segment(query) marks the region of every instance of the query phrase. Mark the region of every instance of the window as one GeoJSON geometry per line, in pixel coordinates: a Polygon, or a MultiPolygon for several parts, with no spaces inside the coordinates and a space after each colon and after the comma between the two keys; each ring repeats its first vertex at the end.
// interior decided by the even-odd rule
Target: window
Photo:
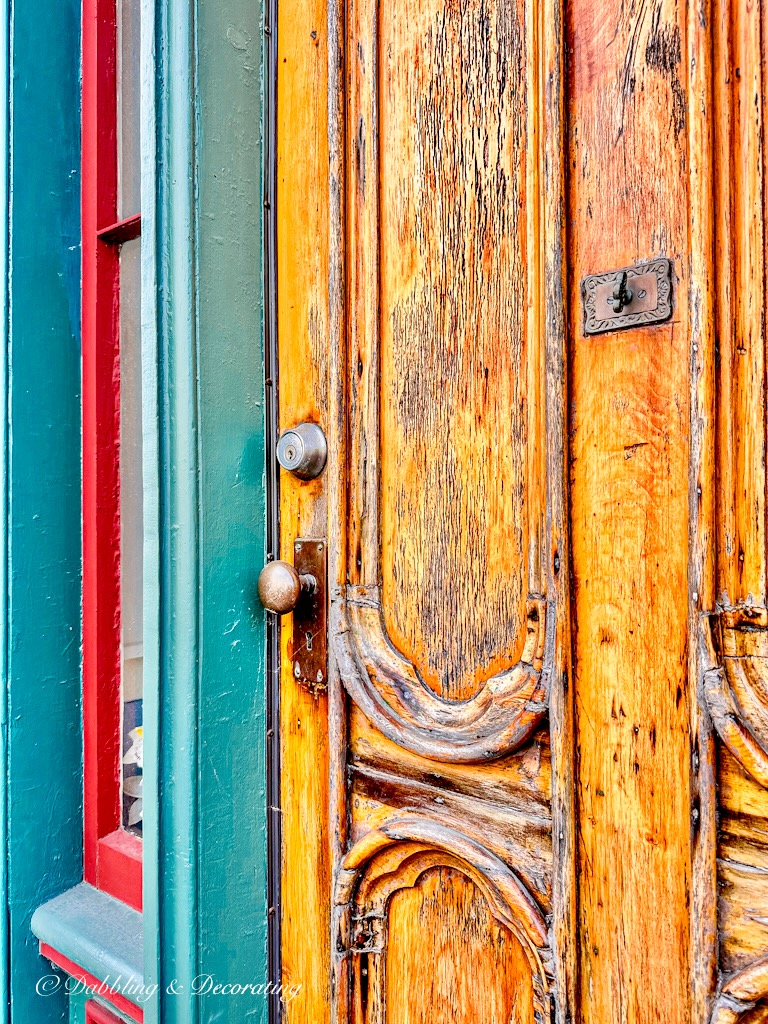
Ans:
{"type": "Polygon", "coordinates": [[[140,311],[141,272],[140,157],[140,0],[83,0],[82,236],[83,240],[82,338],[83,352],[83,680],[85,808],[85,881],[139,909],[141,905],[143,640],[142,633],[143,554],[142,389],[140,311]]]}

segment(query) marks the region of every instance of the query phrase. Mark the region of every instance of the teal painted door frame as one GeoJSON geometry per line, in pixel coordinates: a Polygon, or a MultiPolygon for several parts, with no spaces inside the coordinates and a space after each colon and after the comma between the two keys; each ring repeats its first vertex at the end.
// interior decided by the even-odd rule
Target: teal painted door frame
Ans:
{"type": "Polygon", "coordinates": [[[194,994],[195,977],[204,985],[267,984],[267,854],[265,772],[265,622],[256,594],[256,579],[266,557],[262,136],[263,10],[250,0],[198,0],[194,5],[161,0],[145,4],[144,63],[156,71],[142,83],[145,108],[143,219],[144,280],[158,283],[143,294],[144,364],[150,368],[145,406],[146,565],[158,565],[157,586],[148,586],[145,625],[145,979],[159,986],[159,999],[147,1009],[147,1024],[223,1020],[267,1021],[265,995],[194,994]]]}
{"type": "Polygon", "coordinates": [[[80,621],[79,176],[79,87],[80,17],[78,0],[38,0],[35,4],[6,2],[0,4],[0,114],[3,145],[0,167],[0,294],[4,311],[1,385],[3,409],[2,480],[3,529],[0,544],[0,661],[3,679],[1,718],[0,832],[3,843],[0,984],[0,1022],[52,1024],[66,1020],[67,1002],[63,991],[43,997],[36,992],[40,977],[51,972],[39,956],[28,922],[39,904],[82,878],[82,801],[79,652],[80,621]]]}
{"type": "MultiPolygon", "coordinates": [[[[145,1005],[147,1024],[223,1020],[267,1021],[265,994],[217,994],[215,985],[267,985],[267,905],[265,625],[255,583],[266,556],[263,244],[263,10],[247,0],[143,0],[143,325],[146,516],[145,707],[145,984],[158,984],[158,997],[145,1005]]],[[[0,4],[0,118],[7,117],[0,173],[4,339],[1,387],[8,411],[1,456],[3,524],[0,552],[0,658],[5,684],[0,713],[0,836],[5,852],[0,878],[5,913],[0,915],[0,1024],[59,1024],[70,1013],[64,993],[42,998],[34,986],[51,969],[40,956],[28,922],[36,907],[82,879],[82,753],[80,681],[79,129],[80,9],[78,0],[0,4]]]]}

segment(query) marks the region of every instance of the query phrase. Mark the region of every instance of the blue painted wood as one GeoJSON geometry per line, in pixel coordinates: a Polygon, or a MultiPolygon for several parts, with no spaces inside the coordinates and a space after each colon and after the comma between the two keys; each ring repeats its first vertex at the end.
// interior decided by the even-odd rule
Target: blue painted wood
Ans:
{"type": "Polygon", "coordinates": [[[80,994],[78,995],[73,995],[70,1000],[70,1005],[69,1024],[85,1024],[86,1020],[85,1013],[85,1005],[88,998],[84,995],[80,994]]]}
{"type": "Polygon", "coordinates": [[[127,998],[140,997],[143,993],[143,921],[140,913],[86,883],[82,883],[49,901],[36,910],[31,920],[31,928],[35,936],[97,979],[115,985],[120,981],[120,990],[127,998]]]}
{"type": "Polygon", "coordinates": [[[193,5],[144,0],[142,11],[142,333],[144,455],[144,740],[144,868],[145,978],[148,985],[158,985],[158,998],[145,1005],[146,1024],[199,1021],[197,1003],[189,996],[168,992],[184,984],[188,993],[197,971],[198,876],[197,837],[197,773],[199,760],[196,711],[199,699],[198,651],[198,481],[195,427],[195,325],[194,168],[193,5]]]}
{"type": "Polygon", "coordinates": [[[144,323],[157,329],[145,331],[147,449],[145,467],[148,578],[159,582],[145,594],[145,979],[160,986],[160,999],[147,1009],[147,1024],[223,1020],[267,1020],[267,1001],[263,993],[194,995],[194,984],[267,984],[264,618],[256,599],[256,580],[265,558],[261,110],[262,8],[251,0],[199,0],[194,6],[161,0],[143,47],[157,54],[156,76],[145,82],[145,192],[143,196],[144,323]]]}
{"type": "Polygon", "coordinates": [[[33,909],[82,878],[82,808],[79,650],[80,628],[79,202],[79,66],[80,6],[78,0],[38,0],[33,4],[14,4],[12,21],[3,2],[0,14],[1,51],[0,119],[3,123],[0,204],[2,258],[0,296],[3,302],[2,401],[9,414],[3,426],[0,661],[3,677],[2,758],[2,837],[7,858],[1,879],[3,906],[1,1021],[12,1024],[51,1024],[69,1019],[64,992],[45,997],[36,993],[36,981],[48,971],[29,926],[33,909]]]}
{"type": "MultiPolygon", "coordinates": [[[[198,418],[202,505],[200,541],[203,598],[201,625],[202,664],[199,724],[200,758],[200,964],[203,974],[224,985],[265,985],[268,980],[267,947],[267,902],[265,616],[257,597],[257,577],[266,560],[265,442],[262,265],[263,176],[261,162],[261,78],[263,10],[251,0],[206,0],[197,3],[198,129],[198,299],[197,314],[200,387],[198,418]]],[[[203,1020],[267,1020],[267,997],[261,994],[208,993],[203,999],[203,1020]]]]}
{"type": "MultiPolygon", "coordinates": [[[[0,531],[0,667],[3,683],[0,699],[0,850],[9,852],[8,817],[9,804],[8,767],[8,696],[9,688],[8,665],[8,580],[7,576],[8,554],[8,492],[9,478],[8,419],[6,415],[3,420],[0,450],[0,517],[3,527],[0,531]]],[[[3,348],[5,353],[0,374],[0,408],[8,409],[8,296],[9,236],[8,175],[10,158],[9,109],[10,39],[10,10],[7,2],[0,4],[0,134],[0,270],[0,299],[2,311],[3,348]]],[[[0,919],[0,1024],[10,1024],[10,916],[8,912],[10,875],[8,855],[0,858],[0,898],[3,904],[0,919]]]]}

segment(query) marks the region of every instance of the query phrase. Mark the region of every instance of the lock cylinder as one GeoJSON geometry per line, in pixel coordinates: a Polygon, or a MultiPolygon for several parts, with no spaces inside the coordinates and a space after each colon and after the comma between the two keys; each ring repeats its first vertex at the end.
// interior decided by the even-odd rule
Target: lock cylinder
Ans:
{"type": "Polygon", "coordinates": [[[279,439],[277,447],[277,459],[282,468],[303,480],[315,479],[323,472],[327,459],[327,442],[323,431],[317,424],[310,422],[303,422],[283,432],[279,439]]]}

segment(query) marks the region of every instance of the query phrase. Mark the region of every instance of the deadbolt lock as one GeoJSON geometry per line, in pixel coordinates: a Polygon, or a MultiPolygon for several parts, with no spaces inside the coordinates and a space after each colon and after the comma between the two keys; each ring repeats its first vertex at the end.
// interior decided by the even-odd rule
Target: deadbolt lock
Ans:
{"type": "Polygon", "coordinates": [[[327,442],[323,431],[317,424],[310,422],[303,422],[283,432],[279,439],[277,447],[277,458],[281,467],[303,480],[311,480],[319,476],[325,467],[327,459],[327,442]]]}

